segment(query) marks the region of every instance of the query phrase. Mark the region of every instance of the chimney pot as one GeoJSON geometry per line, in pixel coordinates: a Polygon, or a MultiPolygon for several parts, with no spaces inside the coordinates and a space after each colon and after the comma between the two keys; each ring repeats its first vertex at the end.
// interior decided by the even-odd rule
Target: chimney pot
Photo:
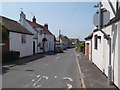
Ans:
{"type": "Polygon", "coordinates": [[[48,24],[44,24],[44,28],[45,26],[48,30],[48,24]]]}
{"type": "Polygon", "coordinates": [[[20,20],[22,18],[26,19],[26,16],[22,10],[20,14],[20,20]]]}
{"type": "Polygon", "coordinates": [[[36,19],[34,15],[33,18],[33,22],[36,23],[36,19]]]}

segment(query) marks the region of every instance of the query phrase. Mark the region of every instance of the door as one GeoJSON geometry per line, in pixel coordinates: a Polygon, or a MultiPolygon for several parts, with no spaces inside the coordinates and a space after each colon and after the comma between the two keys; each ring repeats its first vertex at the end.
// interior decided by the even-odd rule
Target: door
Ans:
{"type": "Polygon", "coordinates": [[[35,41],[33,41],[33,54],[35,54],[35,41]]]}
{"type": "Polygon", "coordinates": [[[89,50],[90,46],[88,42],[87,44],[86,50],[86,54],[88,57],[89,59],[89,50]]]}

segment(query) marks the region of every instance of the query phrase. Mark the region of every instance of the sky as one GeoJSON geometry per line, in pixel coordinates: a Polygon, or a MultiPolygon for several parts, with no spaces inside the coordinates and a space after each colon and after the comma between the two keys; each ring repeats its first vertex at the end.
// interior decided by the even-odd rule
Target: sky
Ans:
{"type": "Polygon", "coordinates": [[[33,16],[35,16],[38,24],[44,25],[46,22],[48,25],[48,27],[51,32],[57,37],[59,32],[59,30],[61,30],[61,34],[64,35],[68,36],[70,38],[79,38],[80,40],[84,40],[84,38],[91,34],[94,29],[95,26],[93,24],[93,16],[95,13],[97,9],[94,8],[94,5],[98,2],[2,2],[2,12],[0,12],[0,16],[1,15],[14,20],[19,21],[20,16],[20,12],[22,11],[26,14],[26,18],[29,20],[32,20],[33,16]]]}

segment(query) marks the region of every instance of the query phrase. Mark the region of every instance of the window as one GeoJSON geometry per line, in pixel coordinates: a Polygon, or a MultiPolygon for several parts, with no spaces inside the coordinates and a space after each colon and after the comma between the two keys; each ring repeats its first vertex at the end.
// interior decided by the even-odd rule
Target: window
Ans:
{"type": "Polygon", "coordinates": [[[99,40],[101,44],[101,36],[97,36],[97,37],[99,40]]]}
{"type": "Polygon", "coordinates": [[[39,34],[42,35],[42,30],[41,31],[40,29],[39,34]]]}
{"type": "Polygon", "coordinates": [[[21,35],[21,43],[26,43],[26,35],[21,35]]]}
{"type": "Polygon", "coordinates": [[[94,49],[97,49],[98,48],[98,44],[97,35],[95,35],[94,38],[94,49]]]}

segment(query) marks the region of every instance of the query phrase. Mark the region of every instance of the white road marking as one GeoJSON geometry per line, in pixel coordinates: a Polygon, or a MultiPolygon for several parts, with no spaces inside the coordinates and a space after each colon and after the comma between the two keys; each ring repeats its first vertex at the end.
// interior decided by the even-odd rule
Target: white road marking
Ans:
{"type": "Polygon", "coordinates": [[[37,86],[38,88],[42,86],[43,85],[39,85],[37,86]]]}
{"type": "Polygon", "coordinates": [[[68,77],[64,77],[63,79],[71,81],[73,81],[73,79],[68,77]]]}
{"type": "Polygon", "coordinates": [[[79,56],[79,54],[76,54],[76,56],[79,56]]]}
{"type": "Polygon", "coordinates": [[[33,78],[32,82],[36,81],[34,80],[33,78]]]}
{"type": "Polygon", "coordinates": [[[48,77],[46,76],[42,76],[42,78],[48,79],[48,77]]]}
{"type": "Polygon", "coordinates": [[[39,76],[41,75],[37,75],[37,78],[41,77],[39,76]]]}
{"type": "Polygon", "coordinates": [[[34,88],[36,84],[43,78],[48,79],[48,77],[46,76],[40,76],[42,77],[38,76],[40,77],[33,85],[34,88]]]}
{"type": "Polygon", "coordinates": [[[33,84],[31,83],[35,81],[33,78],[32,81],[30,83],[25,86],[25,88],[29,86],[31,84],[33,84]]]}
{"type": "Polygon", "coordinates": [[[66,84],[69,90],[70,89],[72,88],[72,85],[67,83],[66,84]]]}
{"type": "Polygon", "coordinates": [[[54,76],[55,80],[57,77],[58,76],[54,76]]]}
{"type": "MultiPolygon", "coordinates": [[[[82,84],[82,88],[86,88],[84,80],[82,76],[82,74],[79,62],[77,56],[81,57],[75,52],[76,56],[76,59],[79,71],[80,77],[82,84]]],[[[75,51],[75,50],[74,49],[74,51],[75,51]]]]}
{"type": "Polygon", "coordinates": [[[61,58],[59,57],[55,58],[57,59],[61,58]]]}
{"type": "Polygon", "coordinates": [[[29,86],[29,84],[25,86],[25,88],[29,86]]]}
{"type": "Polygon", "coordinates": [[[33,85],[34,86],[43,78],[39,78],[33,85]]]}

